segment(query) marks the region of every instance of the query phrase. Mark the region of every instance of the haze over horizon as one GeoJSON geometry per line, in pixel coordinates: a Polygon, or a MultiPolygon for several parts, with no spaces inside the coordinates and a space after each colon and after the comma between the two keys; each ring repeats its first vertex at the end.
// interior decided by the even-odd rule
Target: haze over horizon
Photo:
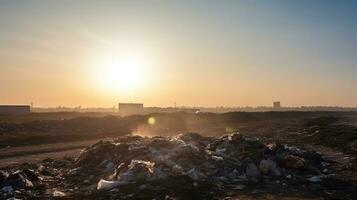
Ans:
{"type": "Polygon", "coordinates": [[[282,102],[283,106],[332,106],[357,107],[357,37],[357,1],[320,0],[314,1],[201,1],[104,1],[80,0],[74,1],[0,0],[0,104],[27,104],[34,102],[35,106],[48,107],[61,106],[109,107],[121,102],[143,102],[147,106],[172,106],[175,101],[178,106],[266,106],[277,100],[282,102]]]}

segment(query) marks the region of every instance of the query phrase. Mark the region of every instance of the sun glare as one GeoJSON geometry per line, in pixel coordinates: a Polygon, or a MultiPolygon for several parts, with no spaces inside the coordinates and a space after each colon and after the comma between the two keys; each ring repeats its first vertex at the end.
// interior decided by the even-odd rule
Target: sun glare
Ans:
{"type": "Polygon", "coordinates": [[[130,57],[120,58],[112,57],[106,59],[100,63],[100,67],[98,67],[99,73],[96,75],[99,79],[103,87],[112,91],[125,91],[137,89],[141,87],[144,81],[145,77],[146,66],[143,60],[136,58],[130,57]]]}

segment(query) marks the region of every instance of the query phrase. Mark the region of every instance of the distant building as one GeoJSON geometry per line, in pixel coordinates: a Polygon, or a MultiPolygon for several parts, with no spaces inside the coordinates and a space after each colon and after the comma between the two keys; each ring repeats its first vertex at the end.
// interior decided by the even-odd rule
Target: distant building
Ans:
{"type": "Polygon", "coordinates": [[[31,111],[31,107],[28,105],[0,105],[0,115],[25,115],[30,113],[31,111]]]}
{"type": "Polygon", "coordinates": [[[124,116],[133,115],[144,114],[144,108],[142,103],[119,103],[119,111],[120,115],[124,116]]]}
{"type": "Polygon", "coordinates": [[[276,109],[280,109],[281,107],[281,102],[279,101],[275,101],[277,102],[273,102],[273,108],[276,109]]]}

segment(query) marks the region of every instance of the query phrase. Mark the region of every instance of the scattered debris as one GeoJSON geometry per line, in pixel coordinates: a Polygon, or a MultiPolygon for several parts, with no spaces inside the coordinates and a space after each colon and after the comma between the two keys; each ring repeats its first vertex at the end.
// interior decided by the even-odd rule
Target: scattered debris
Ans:
{"type": "Polygon", "coordinates": [[[255,182],[256,182],[258,177],[260,174],[259,170],[258,169],[254,163],[249,163],[247,167],[245,172],[247,177],[254,181],[255,182]]]}
{"type": "Polygon", "coordinates": [[[12,193],[13,191],[13,190],[12,186],[4,186],[2,189],[3,192],[8,193],[12,193]]]}
{"type": "Polygon", "coordinates": [[[56,190],[53,192],[53,197],[63,197],[67,195],[63,192],[56,190]]]}
{"type": "Polygon", "coordinates": [[[0,170],[0,184],[1,186],[6,179],[7,179],[8,175],[8,173],[2,170],[0,170]]]}
{"type": "Polygon", "coordinates": [[[310,182],[317,183],[322,181],[321,176],[314,176],[308,179],[310,182]]]}
{"type": "Polygon", "coordinates": [[[293,155],[288,155],[284,156],[282,160],[284,165],[288,168],[296,169],[300,169],[304,168],[305,164],[305,160],[303,158],[293,155]]]}
{"type": "Polygon", "coordinates": [[[273,161],[269,159],[263,159],[265,160],[261,160],[259,167],[260,171],[265,174],[269,174],[273,176],[280,176],[281,174],[277,167],[276,163],[273,161]]]}
{"type": "Polygon", "coordinates": [[[110,190],[120,185],[120,181],[107,181],[102,179],[98,182],[97,189],[98,190],[110,190]]]}
{"type": "Polygon", "coordinates": [[[289,185],[302,185],[311,184],[315,187],[322,187],[326,177],[332,178],[321,162],[324,161],[318,153],[304,150],[298,148],[277,143],[265,144],[258,139],[246,137],[239,133],[235,133],[217,138],[209,137],[203,137],[199,134],[189,133],[170,137],[154,137],[124,136],[111,141],[101,141],[83,150],[76,160],[57,160],[47,159],[37,166],[25,167],[15,171],[0,171],[1,192],[8,198],[15,197],[24,198],[41,198],[61,197],[77,199],[88,199],[100,197],[106,199],[140,199],[144,198],[155,199],[210,199],[235,192],[239,190],[249,190],[254,193],[261,193],[261,185],[289,188],[289,185]]]}

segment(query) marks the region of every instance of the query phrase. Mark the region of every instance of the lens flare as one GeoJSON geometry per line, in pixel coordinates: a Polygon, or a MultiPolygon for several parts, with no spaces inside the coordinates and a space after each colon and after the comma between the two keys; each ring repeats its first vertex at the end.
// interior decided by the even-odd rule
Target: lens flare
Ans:
{"type": "Polygon", "coordinates": [[[154,117],[150,117],[148,120],[148,124],[150,125],[154,125],[156,123],[156,119],[154,117]]]}

